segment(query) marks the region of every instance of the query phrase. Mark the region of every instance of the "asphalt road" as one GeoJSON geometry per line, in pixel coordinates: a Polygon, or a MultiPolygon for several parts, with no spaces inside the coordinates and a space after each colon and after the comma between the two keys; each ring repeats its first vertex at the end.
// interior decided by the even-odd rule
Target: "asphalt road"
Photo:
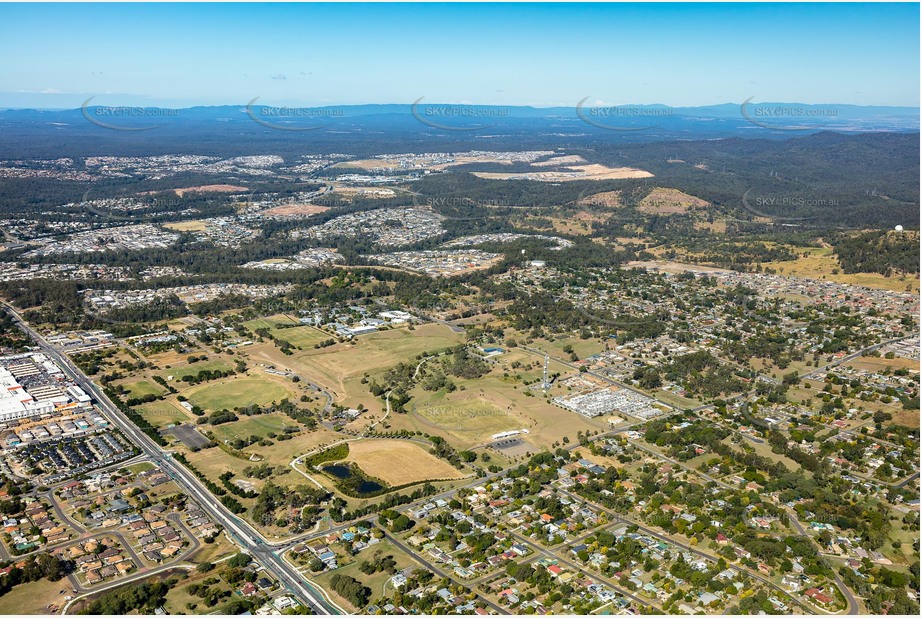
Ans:
{"type": "MultiPolygon", "coordinates": [[[[834,579],[837,586],[844,596],[848,604],[848,615],[856,615],[860,613],[860,607],[858,601],[850,590],[844,583],[836,571],[834,571],[834,579]]],[[[821,556],[821,547],[819,547],[814,538],[809,535],[796,517],[796,512],[792,509],[786,509],[789,515],[790,522],[799,534],[809,539],[817,549],[821,556]]]]}
{"type": "Polygon", "coordinates": [[[185,466],[175,461],[127,418],[91,380],[64,355],[47,343],[43,337],[33,329],[9,306],[5,306],[13,321],[30,336],[46,355],[55,360],[68,375],[95,400],[99,407],[113,423],[149,457],[153,463],[170,476],[175,482],[196,499],[205,511],[218,523],[224,527],[242,549],[274,576],[314,614],[329,615],[342,613],[340,609],[325,598],[321,591],[308,584],[292,565],[283,560],[250,525],[230,513],[200,482],[185,466]]]}

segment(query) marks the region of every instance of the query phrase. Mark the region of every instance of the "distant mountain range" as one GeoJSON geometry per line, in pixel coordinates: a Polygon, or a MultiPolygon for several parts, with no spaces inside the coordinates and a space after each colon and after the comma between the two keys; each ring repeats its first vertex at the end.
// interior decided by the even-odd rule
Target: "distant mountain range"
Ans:
{"type": "Polygon", "coordinates": [[[594,106],[588,98],[575,107],[549,107],[447,104],[419,100],[412,104],[360,105],[313,107],[272,106],[259,99],[248,104],[179,108],[100,106],[89,100],[83,108],[63,110],[12,109],[0,111],[0,158],[47,157],[66,151],[73,155],[121,153],[138,155],[174,152],[225,152],[230,144],[242,152],[348,152],[353,154],[409,151],[510,150],[670,141],[706,140],[739,137],[781,140],[827,131],[839,133],[918,132],[921,109],[913,107],[859,106],[855,105],[746,102],[697,107],[671,107],[663,105],[594,106]]]}
{"type": "Polygon", "coordinates": [[[921,107],[865,106],[846,104],[808,104],[793,102],[744,102],[692,107],[676,107],[658,104],[597,105],[587,99],[572,107],[551,107],[475,105],[420,100],[412,104],[383,104],[308,106],[274,105],[267,101],[255,100],[250,104],[174,108],[151,106],[102,106],[91,101],[84,108],[66,109],[40,109],[24,107],[11,107],[0,109],[0,118],[10,120],[42,117],[49,120],[56,117],[67,119],[83,115],[84,109],[95,114],[99,110],[127,109],[172,112],[185,119],[216,120],[245,119],[251,110],[265,115],[302,114],[304,118],[353,118],[370,116],[409,115],[415,112],[423,118],[461,121],[472,124],[505,118],[578,119],[582,116],[592,119],[654,119],[662,122],[678,116],[687,119],[728,118],[749,118],[767,123],[767,121],[808,124],[841,122],[876,123],[887,126],[893,124],[918,130],[921,107]]]}

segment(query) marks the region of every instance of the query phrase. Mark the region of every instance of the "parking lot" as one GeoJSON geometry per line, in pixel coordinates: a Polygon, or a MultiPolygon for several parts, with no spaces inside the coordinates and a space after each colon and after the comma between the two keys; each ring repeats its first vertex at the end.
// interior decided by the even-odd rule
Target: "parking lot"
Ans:
{"type": "Polygon", "coordinates": [[[163,435],[172,435],[178,439],[189,448],[193,450],[198,450],[207,446],[211,443],[209,439],[201,434],[194,426],[184,424],[175,426],[161,431],[163,435]]]}

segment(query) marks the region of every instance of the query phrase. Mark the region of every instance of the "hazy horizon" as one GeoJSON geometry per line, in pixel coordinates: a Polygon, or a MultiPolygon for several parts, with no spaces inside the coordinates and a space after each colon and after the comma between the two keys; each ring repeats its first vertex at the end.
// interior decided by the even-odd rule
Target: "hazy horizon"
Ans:
{"type": "Polygon", "coordinates": [[[672,107],[698,107],[745,101],[904,107],[919,107],[918,4],[536,4],[461,4],[334,4],[282,5],[210,4],[0,5],[0,33],[8,61],[0,65],[0,108],[76,109],[92,96],[93,104],[171,107],[242,105],[260,96],[260,103],[312,107],[336,105],[409,104],[423,96],[426,102],[517,107],[572,107],[587,97],[591,105],[664,105],[672,107]]]}

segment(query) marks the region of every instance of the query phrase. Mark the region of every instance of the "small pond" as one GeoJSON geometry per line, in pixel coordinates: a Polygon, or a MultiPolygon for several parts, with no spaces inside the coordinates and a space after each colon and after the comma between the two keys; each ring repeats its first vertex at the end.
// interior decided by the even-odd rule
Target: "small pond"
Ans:
{"type": "MultiPolygon", "coordinates": [[[[349,483],[349,488],[357,494],[367,494],[376,492],[384,489],[384,486],[376,482],[359,477],[353,480],[349,483]]],[[[356,476],[348,465],[341,464],[331,464],[323,467],[323,471],[336,478],[346,481],[356,476]]]]}

